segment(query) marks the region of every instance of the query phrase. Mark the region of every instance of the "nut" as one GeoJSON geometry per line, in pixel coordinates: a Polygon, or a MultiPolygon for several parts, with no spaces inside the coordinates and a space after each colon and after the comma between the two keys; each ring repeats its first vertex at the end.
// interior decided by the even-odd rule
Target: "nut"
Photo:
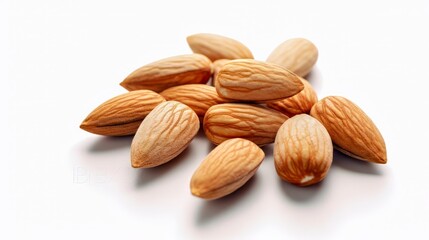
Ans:
{"type": "Polygon", "coordinates": [[[274,63],[286,68],[293,72],[302,77],[306,76],[311,70],[317,61],[318,55],[318,51],[316,46],[310,41],[306,39],[302,38],[293,38],[295,39],[290,39],[284,42],[274,49],[267,59],[267,62],[274,63]]]}
{"type": "Polygon", "coordinates": [[[228,139],[235,138],[241,138],[249,140],[260,146],[274,142],[275,137],[278,130],[283,123],[289,118],[280,112],[257,105],[250,104],[230,103],[226,103],[213,106],[208,109],[204,118],[203,125],[204,131],[208,139],[215,144],[219,144],[228,139]]]}
{"type": "Polygon", "coordinates": [[[305,186],[317,183],[324,179],[331,165],[333,157],[333,148],[330,136],[325,128],[319,121],[308,115],[304,114],[300,114],[288,119],[280,128],[275,139],[274,150],[274,158],[276,170],[279,176],[284,180],[300,186],[305,186]]]}
{"type": "Polygon", "coordinates": [[[193,175],[190,183],[191,193],[195,196],[206,199],[214,199],[222,197],[233,192],[245,184],[256,172],[265,156],[263,151],[256,145],[252,142],[245,139],[235,138],[225,141],[210,152],[209,154],[200,165],[193,175]]]}
{"type": "Polygon", "coordinates": [[[205,84],[210,79],[211,73],[211,61],[203,55],[199,54],[190,54],[186,55],[181,55],[163,59],[144,66],[131,73],[120,85],[131,91],[133,90],[146,89],[152,90],[156,92],[160,92],[168,88],[179,85],[195,83],[201,83],[205,84]]]}
{"type": "Polygon", "coordinates": [[[115,136],[134,135],[143,120],[156,106],[165,101],[165,100],[161,95],[149,90],[139,90],[122,94],[111,99],[103,103],[91,112],[80,125],[80,128],[89,132],[96,134],[110,136],[115,136]]]}
{"type": "Polygon", "coordinates": [[[238,60],[233,60],[225,64],[220,70],[216,77],[216,90],[221,97],[237,100],[252,101],[263,101],[278,100],[292,96],[300,92],[304,87],[301,81],[297,75],[277,65],[249,59],[242,59],[238,60]]]}
{"type": "Polygon", "coordinates": [[[278,101],[268,102],[266,104],[267,107],[271,108],[283,113],[290,117],[300,114],[305,113],[309,113],[312,107],[318,100],[317,95],[315,91],[311,85],[306,80],[301,78],[304,88],[302,91],[291,97],[283,99],[278,101]]]}
{"type": "Polygon", "coordinates": [[[198,116],[201,121],[201,123],[206,112],[211,106],[223,103],[230,102],[229,100],[219,97],[214,87],[202,84],[188,84],[186,85],[177,86],[167,89],[160,93],[166,100],[174,100],[182,103],[190,107],[198,116]]]}
{"type": "Polygon", "coordinates": [[[243,59],[248,58],[253,59],[253,56],[250,50],[244,45],[236,40],[226,37],[220,35],[204,33],[196,34],[187,37],[187,41],[190,47],[194,53],[202,54],[208,57],[212,61],[220,59],[243,59]]]}
{"type": "Polygon", "coordinates": [[[325,126],[338,150],[352,157],[366,161],[383,164],[387,162],[386,148],[384,140],[378,129],[369,117],[355,104],[346,98],[337,96],[329,96],[316,103],[312,108],[310,114],[321,122],[325,126]]]}
{"type": "Polygon", "coordinates": [[[131,157],[132,167],[137,168],[148,168],[158,166],[171,160],[181,153],[189,144],[199,130],[199,124],[198,117],[192,109],[181,103],[174,101],[167,101],[160,104],[150,112],[140,125],[131,145],[131,157]]]}

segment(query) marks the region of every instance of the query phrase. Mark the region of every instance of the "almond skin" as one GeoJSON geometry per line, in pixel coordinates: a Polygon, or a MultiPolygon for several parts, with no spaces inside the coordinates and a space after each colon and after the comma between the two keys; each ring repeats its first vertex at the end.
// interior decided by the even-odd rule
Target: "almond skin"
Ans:
{"type": "Polygon", "coordinates": [[[186,55],[181,55],[163,59],[144,66],[131,73],[127,78],[120,83],[121,86],[130,91],[142,89],[148,89],[156,92],[160,92],[168,88],[179,85],[197,83],[205,84],[210,79],[211,73],[211,61],[203,55],[199,54],[190,54],[186,55]]]}
{"type": "Polygon", "coordinates": [[[244,45],[238,41],[230,38],[219,35],[206,33],[199,33],[187,37],[188,44],[194,53],[202,54],[208,57],[211,61],[215,61],[219,59],[244,59],[248,58],[253,59],[253,56],[250,50],[244,45]]]}
{"type": "Polygon", "coordinates": [[[333,155],[333,147],[330,136],[325,128],[319,121],[308,115],[304,114],[300,114],[288,119],[280,128],[275,139],[274,150],[274,157],[275,167],[278,174],[282,179],[291,183],[301,186],[306,186],[320,182],[324,179],[332,163],[333,155]]]}
{"type": "Polygon", "coordinates": [[[245,184],[255,173],[264,159],[264,152],[256,145],[252,142],[244,139],[236,138],[225,141],[210,152],[209,154],[200,165],[193,175],[190,184],[191,193],[195,196],[208,200],[215,199],[225,196],[233,192],[245,184]]]}
{"type": "Polygon", "coordinates": [[[206,112],[211,106],[223,103],[230,102],[229,100],[219,97],[214,87],[202,84],[189,84],[185,85],[177,86],[167,89],[160,93],[166,100],[172,100],[180,102],[186,105],[192,109],[198,116],[202,123],[202,121],[206,112]]]}
{"type": "Polygon", "coordinates": [[[294,38],[286,41],[281,44],[271,53],[267,59],[267,62],[274,63],[286,68],[293,72],[302,77],[306,76],[311,70],[317,61],[318,57],[318,51],[316,46],[310,41],[306,39],[302,38],[294,38]]]}
{"type": "Polygon", "coordinates": [[[297,94],[291,97],[283,99],[278,101],[268,102],[266,104],[267,107],[271,108],[283,113],[290,117],[300,114],[305,113],[309,113],[312,107],[318,100],[317,95],[310,83],[304,79],[300,78],[304,86],[303,90],[297,94]]]}
{"type": "Polygon", "coordinates": [[[248,59],[241,59],[239,60],[234,60],[227,63],[222,67],[216,77],[216,89],[219,95],[222,97],[230,99],[246,101],[267,101],[283,99],[294,95],[300,92],[304,87],[298,76],[288,70],[274,64],[248,59]]]}
{"type": "Polygon", "coordinates": [[[134,135],[143,120],[156,106],[165,101],[165,100],[161,95],[149,90],[139,90],[122,94],[111,99],[103,103],[91,112],[80,125],[80,128],[86,131],[96,134],[108,136],[117,136],[134,135]]]}
{"type": "Polygon", "coordinates": [[[212,64],[212,85],[214,86],[216,85],[215,82],[216,77],[222,67],[227,63],[231,61],[232,60],[226,59],[221,59],[214,61],[212,64]]]}
{"type": "Polygon", "coordinates": [[[280,112],[257,105],[249,104],[227,103],[225,104],[221,104],[210,107],[204,118],[203,125],[204,131],[208,139],[215,144],[219,144],[226,140],[233,138],[241,138],[249,140],[260,146],[274,142],[276,134],[281,125],[289,118],[280,112]]]}
{"type": "Polygon", "coordinates": [[[335,148],[348,155],[361,160],[383,164],[387,162],[387,156],[385,143],[383,137],[374,123],[358,106],[346,98],[338,96],[330,96],[321,100],[313,106],[310,114],[321,122],[325,126],[331,137],[335,145],[335,148]]]}
{"type": "Polygon", "coordinates": [[[132,167],[137,168],[149,168],[158,166],[171,160],[181,153],[189,144],[198,132],[200,124],[197,116],[193,110],[184,104],[174,101],[167,101],[162,103],[152,110],[146,118],[142,122],[131,144],[131,159],[132,167]]]}

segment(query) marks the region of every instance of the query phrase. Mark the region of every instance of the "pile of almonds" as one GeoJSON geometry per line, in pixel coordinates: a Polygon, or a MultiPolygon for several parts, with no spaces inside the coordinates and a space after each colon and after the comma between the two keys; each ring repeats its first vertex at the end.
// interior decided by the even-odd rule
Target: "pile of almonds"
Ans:
{"type": "Polygon", "coordinates": [[[216,199],[231,193],[241,187],[254,175],[265,156],[260,146],[274,143],[274,160],[276,171],[281,179],[300,186],[305,186],[317,183],[324,179],[332,163],[334,148],[354,158],[375,163],[387,163],[386,148],[382,135],[368,116],[356,105],[345,97],[329,96],[319,101],[313,88],[304,78],[311,70],[318,58],[318,50],[312,42],[301,38],[287,40],[278,46],[265,61],[254,60],[251,51],[240,42],[223,36],[212,34],[195,34],[187,38],[187,42],[194,53],[167,58],[146,65],[132,72],[120,85],[130,91],[104,102],[89,114],[79,127],[89,132],[107,136],[134,135],[131,147],[131,165],[135,168],[151,168],[169,162],[185,150],[197,133],[201,124],[208,139],[218,146],[211,151],[192,176],[190,186],[193,195],[206,199],[216,199]],[[210,78],[214,86],[208,85],[210,78]]]}

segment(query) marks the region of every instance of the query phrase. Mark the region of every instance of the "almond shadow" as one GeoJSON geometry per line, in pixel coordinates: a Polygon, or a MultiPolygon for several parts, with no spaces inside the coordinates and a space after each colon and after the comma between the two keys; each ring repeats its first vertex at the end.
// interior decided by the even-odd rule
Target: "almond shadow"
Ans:
{"type": "Polygon", "coordinates": [[[339,167],[347,170],[359,173],[373,175],[382,175],[382,173],[376,163],[372,163],[353,158],[338,151],[339,150],[334,150],[333,161],[332,165],[335,167],[339,167]]]}
{"type": "Polygon", "coordinates": [[[196,219],[196,225],[202,226],[220,217],[221,215],[231,211],[240,206],[239,202],[243,200],[247,196],[248,196],[252,189],[256,187],[258,179],[257,174],[256,174],[244,185],[239,189],[232,193],[224,197],[218,199],[212,200],[202,200],[203,202],[198,212],[196,219]]]}
{"type": "Polygon", "coordinates": [[[101,136],[92,143],[88,148],[88,152],[95,153],[108,151],[112,151],[128,147],[128,149],[131,145],[132,140],[134,136],[123,136],[119,137],[101,136]]]}

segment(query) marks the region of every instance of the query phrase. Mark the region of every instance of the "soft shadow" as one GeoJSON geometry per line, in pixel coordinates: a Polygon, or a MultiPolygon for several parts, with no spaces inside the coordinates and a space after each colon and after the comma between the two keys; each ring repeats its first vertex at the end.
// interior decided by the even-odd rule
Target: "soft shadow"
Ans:
{"type": "Polygon", "coordinates": [[[364,161],[357,159],[355,159],[342,153],[337,150],[334,150],[333,161],[332,165],[336,167],[338,167],[351,171],[359,173],[374,175],[382,175],[382,173],[378,167],[377,164],[364,161]]]}
{"type": "Polygon", "coordinates": [[[310,73],[305,76],[304,79],[306,79],[312,86],[316,91],[321,89],[323,84],[323,80],[321,72],[318,68],[317,66],[314,66],[310,73]]]}
{"type": "Polygon", "coordinates": [[[89,146],[88,151],[94,153],[115,150],[131,146],[131,141],[132,143],[133,136],[123,136],[121,137],[101,137],[99,138],[89,146]]]}
{"type": "Polygon", "coordinates": [[[199,210],[196,221],[198,225],[204,225],[209,222],[217,218],[226,213],[232,209],[247,195],[248,195],[252,188],[256,187],[258,179],[257,175],[255,175],[243,186],[239,189],[232,193],[226,196],[219,199],[211,200],[204,200],[204,201],[199,210]]]}
{"type": "Polygon", "coordinates": [[[201,123],[199,130],[196,135],[195,138],[198,139],[206,139],[206,136],[203,129],[202,125],[201,123]]]}
{"type": "Polygon", "coordinates": [[[271,158],[273,157],[273,153],[274,149],[273,144],[270,144],[263,146],[260,148],[264,151],[265,157],[266,158],[264,159],[271,158]]]}
{"type": "Polygon", "coordinates": [[[146,185],[155,181],[155,180],[160,178],[175,168],[177,169],[180,164],[190,157],[192,150],[191,151],[192,146],[190,144],[184,151],[175,158],[168,162],[162,165],[153,168],[141,169],[137,169],[138,173],[137,178],[135,185],[136,188],[144,187],[146,185]]]}
{"type": "Polygon", "coordinates": [[[284,181],[280,179],[279,180],[279,184],[284,194],[295,202],[302,203],[308,202],[315,198],[315,197],[321,193],[324,184],[323,181],[320,182],[309,186],[301,187],[284,181]]]}

